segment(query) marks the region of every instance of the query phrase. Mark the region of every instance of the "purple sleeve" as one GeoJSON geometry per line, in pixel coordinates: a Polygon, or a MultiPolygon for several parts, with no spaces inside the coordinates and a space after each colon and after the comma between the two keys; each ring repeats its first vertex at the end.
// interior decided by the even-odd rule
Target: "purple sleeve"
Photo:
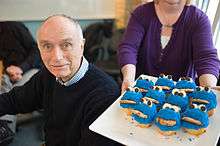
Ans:
{"type": "Polygon", "coordinates": [[[122,40],[119,45],[118,54],[118,59],[120,67],[122,67],[127,64],[132,64],[136,65],[137,59],[137,54],[140,44],[145,32],[145,30],[142,22],[144,17],[141,16],[145,13],[143,13],[142,6],[140,6],[132,13],[130,18],[122,40]]]}
{"type": "Polygon", "coordinates": [[[217,54],[217,50],[214,46],[213,44],[211,26],[208,17],[204,14],[202,13],[201,15],[197,17],[197,23],[195,27],[195,31],[194,31],[192,36],[193,52],[193,59],[198,76],[202,75],[203,74],[212,74],[216,76],[218,79],[220,67],[220,63],[217,54]]]}

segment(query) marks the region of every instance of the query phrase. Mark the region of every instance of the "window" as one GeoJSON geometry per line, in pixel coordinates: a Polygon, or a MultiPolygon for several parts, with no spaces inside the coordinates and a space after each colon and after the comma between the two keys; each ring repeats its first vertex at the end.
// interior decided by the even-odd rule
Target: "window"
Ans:
{"type": "Polygon", "coordinates": [[[218,51],[218,55],[220,59],[220,4],[219,0],[194,0],[193,3],[194,4],[208,15],[209,18],[212,25],[213,36],[213,40],[214,44],[218,51]]]}

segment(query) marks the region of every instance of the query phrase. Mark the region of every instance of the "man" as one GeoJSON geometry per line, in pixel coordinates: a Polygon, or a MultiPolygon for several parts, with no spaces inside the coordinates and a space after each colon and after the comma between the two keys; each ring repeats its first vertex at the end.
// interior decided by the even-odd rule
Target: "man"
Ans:
{"type": "MultiPolygon", "coordinates": [[[[23,74],[30,70],[31,69],[40,67],[40,59],[39,52],[37,46],[37,45],[28,29],[25,26],[22,22],[12,21],[3,21],[1,22],[0,23],[0,35],[1,33],[0,40],[0,60],[2,60],[6,72],[10,79],[12,83],[15,83],[22,80],[23,78],[23,74]]],[[[36,72],[37,71],[33,71],[33,73],[27,73],[29,74],[24,80],[26,81],[29,76],[30,76],[36,72]]]]}
{"type": "Polygon", "coordinates": [[[37,33],[37,41],[41,56],[45,67],[35,75],[23,86],[13,88],[10,92],[0,95],[0,115],[8,113],[13,114],[30,112],[39,108],[43,108],[45,111],[45,132],[46,146],[83,146],[100,145],[104,146],[111,145],[116,145],[117,143],[92,132],[88,128],[91,123],[119,96],[119,90],[117,84],[108,76],[94,66],[88,63],[86,59],[83,56],[83,51],[84,41],[81,28],[76,21],[64,15],[55,15],[50,17],[42,24],[37,33]]]}

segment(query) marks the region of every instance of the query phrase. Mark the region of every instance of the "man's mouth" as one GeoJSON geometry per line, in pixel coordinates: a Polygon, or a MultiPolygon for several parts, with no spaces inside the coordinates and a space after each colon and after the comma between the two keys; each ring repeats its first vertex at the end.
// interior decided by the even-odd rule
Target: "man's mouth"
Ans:
{"type": "Polygon", "coordinates": [[[51,65],[52,68],[59,69],[63,69],[67,67],[67,64],[63,64],[65,65],[51,65]]]}

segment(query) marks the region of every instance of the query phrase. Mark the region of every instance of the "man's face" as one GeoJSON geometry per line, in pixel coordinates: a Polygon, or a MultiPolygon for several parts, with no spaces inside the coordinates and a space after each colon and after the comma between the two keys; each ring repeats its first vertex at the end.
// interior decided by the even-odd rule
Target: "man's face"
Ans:
{"type": "Polygon", "coordinates": [[[41,27],[38,32],[38,35],[37,40],[41,55],[43,61],[48,70],[55,76],[62,79],[64,81],[66,81],[70,79],[77,71],[80,66],[83,54],[83,47],[84,43],[82,39],[79,35],[79,31],[76,29],[78,29],[75,24],[66,18],[60,16],[56,16],[47,20],[41,27]]]}

